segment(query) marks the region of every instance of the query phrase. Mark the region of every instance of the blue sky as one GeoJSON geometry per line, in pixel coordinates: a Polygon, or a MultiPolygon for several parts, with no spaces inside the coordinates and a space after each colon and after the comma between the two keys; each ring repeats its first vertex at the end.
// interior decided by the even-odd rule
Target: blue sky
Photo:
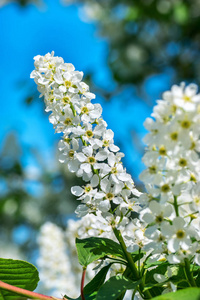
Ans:
{"type": "Polygon", "coordinates": [[[43,55],[54,50],[56,55],[61,56],[68,62],[72,62],[76,68],[85,72],[92,69],[97,74],[97,78],[101,81],[101,76],[106,74],[106,70],[105,59],[107,51],[107,47],[106,43],[96,38],[96,31],[93,25],[81,22],[78,16],[78,10],[76,6],[65,7],[61,5],[56,1],[49,1],[45,8],[39,10],[36,6],[30,5],[23,9],[15,4],[10,4],[4,7],[0,11],[0,43],[1,63],[0,67],[1,97],[2,101],[0,139],[2,140],[9,131],[16,130],[22,143],[28,145],[32,145],[44,151],[51,146],[54,139],[53,130],[47,119],[44,118],[40,107],[34,105],[28,108],[23,105],[23,99],[28,93],[27,86],[21,86],[20,83],[26,81],[30,87],[33,81],[30,78],[30,73],[33,69],[33,57],[38,54],[43,55]]]}
{"type": "MultiPolygon", "coordinates": [[[[9,4],[0,9],[0,50],[1,60],[0,67],[1,97],[1,103],[0,136],[1,144],[7,134],[11,131],[15,131],[25,149],[33,147],[39,150],[44,156],[47,161],[51,159],[55,143],[59,139],[54,134],[52,126],[44,116],[42,110],[42,105],[35,104],[29,107],[24,106],[23,101],[24,97],[29,93],[29,89],[32,85],[30,73],[33,69],[33,57],[38,54],[43,55],[54,50],[56,56],[62,56],[66,62],[70,62],[74,64],[76,69],[85,73],[92,71],[95,75],[95,83],[107,89],[114,85],[111,74],[106,64],[106,59],[108,51],[108,44],[106,40],[101,38],[97,35],[97,29],[94,24],[83,23],[80,19],[78,13],[78,6],[64,6],[57,1],[49,1],[40,9],[33,5],[22,8],[15,4],[9,4]],[[28,83],[23,86],[23,82],[28,83]]],[[[133,150],[133,141],[131,138],[131,130],[134,129],[138,133],[140,140],[145,132],[142,124],[145,119],[150,113],[152,108],[147,106],[142,102],[137,99],[131,99],[133,96],[132,89],[127,89],[120,98],[114,99],[108,103],[104,103],[101,98],[96,100],[103,105],[103,117],[108,122],[108,127],[114,130],[115,134],[115,139],[118,143],[123,145],[123,150],[126,155],[125,163],[129,171],[137,177],[143,167],[140,161],[141,157],[137,152],[133,150]]],[[[164,76],[150,78],[146,84],[146,88],[150,93],[152,98],[157,98],[162,91],[166,88],[168,81],[164,76]]],[[[24,160],[24,164],[32,163],[31,155],[27,152],[24,160]]],[[[42,100],[38,99],[38,103],[42,100]]]]}

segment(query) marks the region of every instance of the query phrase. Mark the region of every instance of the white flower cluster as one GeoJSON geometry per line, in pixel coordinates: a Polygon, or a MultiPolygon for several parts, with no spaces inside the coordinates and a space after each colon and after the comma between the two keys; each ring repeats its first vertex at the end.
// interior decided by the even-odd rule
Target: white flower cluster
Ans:
{"type": "Polygon", "coordinates": [[[76,213],[81,217],[89,213],[95,213],[99,212],[110,221],[114,210],[116,215],[121,216],[115,220],[121,221],[121,217],[124,216],[124,222],[128,221],[127,217],[134,211],[138,210],[137,197],[141,194],[134,188],[134,183],[131,177],[122,166],[121,159],[124,155],[114,143],[114,135],[113,131],[107,128],[107,124],[102,118],[102,109],[100,104],[92,104],[91,100],[95,98],[95,95],[89,92],[89,86],[82,81],[83,73],[75,70],[73,64],[65,63],[61,57],[54,57],[54,52],[41,56],[39,55],[35,57],[35,69],[31,74],[38,86],[38,89],[44,97],[46,105],[46,111],[52,111],[49,120],[54,126],[56,132],[63,132],[63,137],[59,144],[59,150],[62,152],[59,161],[67,164],[70,172],[75,172],[77,176],[82,178],[87,184],[81,187],[79,186],[72,187],[72,192],[83,203],[77,207],[76,213]]]}
{"type": "Polygon", "coordinates": [[[67,293],[75,297],[78,296],[77,289],[77,279],[75,275],[72,271],[71,264],[69,257],[67,254],[67,249],[65,241],[65,237],[64,233],[61,228],[51,222],[47,222],[41,227],[40,232],[38,239],[40,254],[37,262],[40,272],[40,278],[42,283],[46,290],[52,292],[53,296],[57,296],[61,294],[64,295],[67,293]]]}
{"type": "Polygon", "coordinates": [[[200,265],[200,228],[199,224],[200,216],[200,161],[199,157],[200,151],[200,94],[197,94],[197,87],[194,83],[187,86],[183,83],[179,86],[173,85],[171,91],[164,92],[162,100],[158,100],[152,114],[152,118],[147,118],[144,125],[150,131],[143,140],[147,145],[146,153],[143,157],[143,161],[147,167],[141,174],[140,178],[145,184],[148,193],[141,195],[140,200],[146,207],[141,212],[139,219],[149,226],[145,231],[145,237],[151,240],[150,246],[154,249],[154,253],[163,253],[170,263],[178,263],[183,261],[185,257],[190,258],[194,257],[194,261],[200,265]]]}

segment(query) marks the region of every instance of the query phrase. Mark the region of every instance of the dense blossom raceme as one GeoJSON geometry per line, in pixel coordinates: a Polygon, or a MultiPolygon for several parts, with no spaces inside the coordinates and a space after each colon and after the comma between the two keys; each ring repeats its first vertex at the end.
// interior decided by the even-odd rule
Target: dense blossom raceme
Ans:
{"type": "Polygon", "coordinates": [[[200,213],[200,161],[199,157],[200,151],[200,94],[197,94],[197,87],[194,83],[187,86],[183,83],[179,86],[173,85],[171,91],[164,92],[162,100],[158,100],[152,114],[152,118],[147,118],[144,125],[149,132],[145,137],[144,141],[147,145],[146,153],[143,157],[143,161],[147,168],[141,173],[140,178],[145,184],[148,193],[141,195],[140,200],[145,206],[140,215],[140,220],[149,225],[145,232],[145,237],[151,239],[154,249],[154,253],[165,253],[165,257],[172,263],[182,262],[186,258],[193,258],[197,264],[200,264],[199,254],[200,229],[199,225],[200,213]]]}
{"type": "MultiPolygon", "coordinates": [[[[31,74],[38,86],[38,89],[44,97],[46,105],[46,111],[52,111],[49,119],[58,133],[62,132],[63,136],[59,144],[60,156],[59,161],[67,164],[70,171],[75,173],[87,183],[83,186],[76,186],[72,188],[72,192],[81,202],[75,212],[81,217],[92,214],[103,219],[102,223],[108,232],[113,226],[120,230],[125,241],[128,251],[133,252],[141,249],[146,253],[139,262],[143,263],[149,256],[151,260],[167,260],[171,263],[181,263],[185,258],[194,259],[194,263],[200,264],[199,228],[200,188],[200,162],[199,158],[200,146],[200,96],[197,92],[197,85],[191,84],[186,87],[183,83],[179,86],[173,86],[171,90],[163,94],[163,99],[158,101],[154,109],[152,116],[145,121],[145,126],[149,132],[143,141],[148,145],[143,160],[147,168],[140,176],[146,187],[147,193],[142,195],[135,189],[133,181],[121,163],[122,154],[114,143],[114,134],[107,126],[101,115],[102,109],[100,105],[90,103],[96,96],[89,92],[89,87],[82,81],[83,73],[75,70],[73,65],[65,63],[62,58],[55,57],[53,53],[35,57],[35,69],[31,74]],[[139,212],[139,218],[132,219],[132,212],[139,212]]],[[[92,229],[94,236],[100,233],[92,229]]],[[[155,280],[164,280],[158,275],[155,280]]],[[[169,289],[174,290],[174,286],[170,285],[169,289]]],[[[170,271],[165,275],[169,277],[170,271]]]]}
{"type": "MultiPolygon", "coordinates": [[[[98,211],[111,222],[113,209],[115,209],[115,215],[124,216],[123,222],[129,221],[127,218],[132,211],[138,211],[137,197],[141,194],[135,189],[133,180],[122,165],[121,159],[124,155],[114,143],[114,136],[113,131],[107,128],[107,124],[102,118],[102,109],[100,104],[92,104],[91,100],[95,98],[95,95],[89,92],[89,86],[82,81],[83,73],[76,71],[73,65],[68,63],[64,63],[63,59],[59,57],[54,57],[54,53],[43,56],[35,56],[35,69],[31,74],[38,86],[38,89],[44,97],[46,105],[46,111],[52,111],[49,120],[53,125],[56,132],[62,132],[63,136],[58,146],[61,152],[59,160],[63,163],[67,163],[69,171],[73,172],[87,183],[84,187],[76,186],[72,188],[72,193],[77,196],[82,203],[76,210],[77,214],[81,217],[89,213],[95,213],[98,211]]],[[[116,222],[117,218],[112,222],[116,222]]]]}

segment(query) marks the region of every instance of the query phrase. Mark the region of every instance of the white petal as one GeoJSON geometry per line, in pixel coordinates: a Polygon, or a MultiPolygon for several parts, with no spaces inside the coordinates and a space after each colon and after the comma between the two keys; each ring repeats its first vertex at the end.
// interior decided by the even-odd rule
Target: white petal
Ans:
{"type": "Polygon", "coordinates": [[[90,146],[86,147],[85,146],[82,150],[85,155],[88,156],[92,156],[93,150],[94,149],[90,146]]]}
{"type": "Polygon", "coordinates": [[[117,161],[115,155],[113,153],[109,153],[108,156],[108,164],[113,167],[116,161],[117,161]]]}
{"type": "Polygon", "coordinates": [[[91,182],[92,187],[96,187],[99,183],[99,178],[97,174],[96,174],[92,177],[91,182]]]}
{"type": "Polygon", "coordinates": [[[110,186],[109,179],[108,181],[105,177],[105,179],[101,180],[101,188],[104,192],[108,193],[106,192],[109,192],[110,186]]]}
{"type": "Polygon", "coordinates": [[[109,140],[113,139],[114,135],[113,131],[111,129],[107,129],[109,130],[106,130],[103,136],[103,139],[109,140]]]}
{"type": "Polygon", "coordinates": [[[185,220],[181,217],[176,217],[173,221],[173,226],[178,229],[182,229],[183,228],[185,224],[185,220]]]}
{"type": "Polygon", "coordinates": [[[88,163],[84,163],[79,167],[87,173],[90,173],[91,171],[91,165],[88,163]]]}
{"type": "Polygon", "coordinates": [[[79,217],[81,218],[82,217],[86,215],[87,215],[88,211],[88,207],[85,205],[82,204],[80,205],[76,208],[75,212],[78,216],[79,217]]]}
{"type": "Polygon", "coordinates": [[[109,200],[103,200],[105,201],[101,201],[99,205],[99,210],[103,212],[105,212],[109,211],[110,207],[111,207],[110,202],[109,200]]]}
{"type": "Polygon", "coordinates": [[[69,171],[73,173],[77,171],[79,166],[79,163],[76,159],[75,161],[73,160],[68,162],[68,167],[69,171]]]}
{"type": "Polygon", "coordinates": [[[150,202],[149,207],[152,212],[156,214],[160,213],[162,211],[161,206],[157,201],[154,200],[150,202]]]}
{"type": "Polygon", "coordinates": [[[79,144],[77,140],[78,139],[73,138],[71,142],[72,144],[72,146],[75,151],[78,150],[79,146],[79,144]]]}
{"type": "Polygon", "coordinates": [[[98,192],[94,195],[95,199],[103,199],[105,197],[105,193],[99,192],[98,192]]]}
{"type": "Polygon", "coordinates": [[[65,144],[63,140],[60,140],[58,144],[58,148],[60,151],[64,149],[65,148],[65,144]]]}
{"type": "Polygon", "coordinates": [[[87,158],[84,154],[80,152],[81,153],[77,153],[76,156],[76,158],[81,162],[85,162],[87,158]]]}
{"type": "Polygon", "coordinates": [[[71,188],[71,193],[76,196],[78,196],[78,197],[82,195],[84,192],[83,188],[82,188],[79,186],[75,186],[71,188]]]}
{"type": "Polygon", "coordinates": [[[59,162],[64,163],[67,161],[66,156],[67,155],[64,155],[63,153],[59,155],[59,162]]]}
{"type": "Polygon", "coordinates": [[[151,213],[147,213],[143,215],[142,220],[143,220],[148,224],[152,223],[154,220],[154,218],[152,214],[151,213]]]}
{"type": "Polygon", "coordinates": [[[131,176],[129,174],[125,173],[119,173],[121,174],[117,175],[118,179],[122,181],[127,181],[131,180],[131,176]]]}
{"type": "Polygon", "coordinates": [[[119,194],[122,190],[124,186],[124,183],[120,181],[119,181],[117,185],[116,183],[113,189],[113,191],[115,194],[119,194]]]}
{"type": "Polygon", "coordinates": [[[192,83],[193,84],[189,84],[185,89],[185,94],[190,97],[194,96],[197,92],[198,88],[198,86],[196,84],[192,83]]]}
{"type": "Polygon", "coordinates": [[[173,238],[172,238],[168,241],[168,245],[167,246],[170,252],[174,253],[175,252],[179,249],[180,245],[179,241],[177,239],[173,238]]]}
{"type": "Polygon", "coordinates": [[[166,281],[167,280],[165,276],[164,275],[155,273],[153,276],[155,280],[156,281],[160,283],[166,281]]]}
{"type": "Polygon", "coordinates": [[[103,151],[99,151],[96,155],[95,158],[99,161],[105,161],[103,160],[107,159],[108,154],[107,153],[106,151],[102,150],[103,151]]]}
{"type": "Polygon", "coordinates": [[[122,203],[123,201],[124,200],[120,197],[117,197],[113,198],[113,203],[118,204],[122,203]]]}
{"type": "Polygon", "coordinates": [[[120,150],[121,149],[117,146],[113,144],[112,143],[109,147],[111,151],[116,152],[120,150]]]}

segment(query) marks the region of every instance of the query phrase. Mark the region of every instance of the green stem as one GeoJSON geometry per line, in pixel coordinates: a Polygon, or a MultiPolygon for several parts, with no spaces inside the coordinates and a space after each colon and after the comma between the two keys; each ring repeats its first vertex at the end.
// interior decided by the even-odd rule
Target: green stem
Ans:
{"type": "Polygon", "coordinates": [[[179,214],[178,209],[177,196],[174,196],[174,204],[173,202],[174,206],[176,215],[178,218],[179,214]]]}
{"type": "Polygon", "coordinates": [[[47,300],[61,300],[65,299],[67,300],[67,298],[63,297],[63,299],[59,298],[52,297],[37,293],[27,290],[5,283],[1,281],[0,282],[0,291],[1,289],[5,290],[10,291],[19,295],[26,296],[28,298],[34,299],[47,300]]]}
{"type": "Polygon", "coordinates": [[[190,270],[190,263],[188,259],[186,258],[184,259],[185,265],[185,272],[188,282],[190,285],[190,286],[195,287],[196,287],[196,283],[190,270]]]}
{"type": "Polygon", "coordinates": [[[141,277],[140,261],[141,247],[140,249],[139,247],[139,255],[138,266],[138,270],[141,277]]]}
{"type": "Polygon", "coordinates": [[[133,292],[131,299],[132,300],[134,300],[137,289],[136,288],[133,292]]]}
{"type": "Polygon", "coordinates": [[[82,142],[84,146],[87,146],[87,144],[85,140],[84,140],[82,136],[80,136],[82,142]]]}
{"type": "Polygon", "coordinates": [[[70,106],[72,110],[74,116],[76,116],[76,111],[72,103],[70,103],[70,106]]]}
{"type": "Polygon", "coordinates": [[[120,231],[114,227],[113,230],[113,231],[121,246],[127,260],[129,264],[129,268],[130,268],[136,280],[139,280],[140,279],[137,269],[130,253],[128,252],[127,252],[125,243],[122,236],[120,231]]]}
{"type": "MultiPolygon", "coordinates": [[[[114,227],[113,226],[113,231],[122,248],[123,251],[129,265],[129,267],[136,280],[140,280],[141,279],[135,264],[131,255],[127,250],[126,246],[120,231],[114,227]]],[[[148,290],[144,292],[143,293],[144,287],[144,283],[141,281],[140,285],[139,283],[140,290],[147,299],[151,299],[152,297],[149,291],[148,290]]]]}

